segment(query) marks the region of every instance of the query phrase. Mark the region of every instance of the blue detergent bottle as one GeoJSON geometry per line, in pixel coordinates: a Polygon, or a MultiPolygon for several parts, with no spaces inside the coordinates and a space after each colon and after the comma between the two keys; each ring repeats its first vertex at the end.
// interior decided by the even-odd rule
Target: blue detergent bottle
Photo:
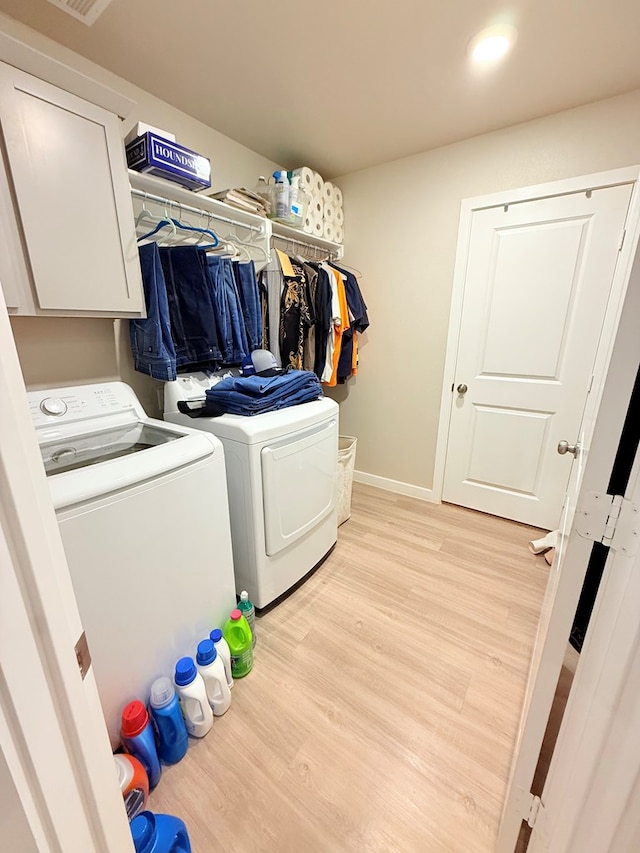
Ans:
{"type": "Polygon", "coordinates": [[[149,811],[145,811],[133,819],[130,826],[136,853],[191,853],[191,845],[185,824],[179,818],[169,815],[155,814],[149,811]]]}
{"type": "Polygon", "coordinates": [[[150,692],[150,709],[156,732],[158,748],[158,756],[163,763],[168,765],[175,764],[183,758],[188,748],[188,735],[181,709],[172,681],[167,677],[161,677],[152,684],[150,692]]]}
{"type": "Polygon", "coordinates": [[[133,755],[141,762],[148,776],[150,788],[154,788],[158,784],[161,774],[161,768],[157,753],[154,735],[147,711],[143,703],[138,700],[133,700],[123,709],[121,725],[121,737],[124,750],[133,755]]]}

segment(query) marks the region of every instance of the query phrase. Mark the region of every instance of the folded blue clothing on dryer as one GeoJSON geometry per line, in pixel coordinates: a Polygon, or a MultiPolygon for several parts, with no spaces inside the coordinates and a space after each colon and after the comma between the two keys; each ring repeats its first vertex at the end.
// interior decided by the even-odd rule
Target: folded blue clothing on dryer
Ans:
{"type": "Polygon", "coordinates": [[[311,401],[323,396],[322,388],[316,374],[311,371],[293,370],[277,371],[271,370],[265,372],[271,375],[258,374],[250,376],[228,377],[206,391],[205,407],[197,410],[179,406],[180,410],[194,417],[205,416],[213,417],[223,414],[233,414],[249,416],[275,411],[291,406],[311,401]]]}

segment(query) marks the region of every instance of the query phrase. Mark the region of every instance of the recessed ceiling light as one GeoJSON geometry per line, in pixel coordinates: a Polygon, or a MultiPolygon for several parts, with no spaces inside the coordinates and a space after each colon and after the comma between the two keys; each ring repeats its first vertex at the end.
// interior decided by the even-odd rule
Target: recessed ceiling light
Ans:
{"type": "Polygon", "coordinates": [[[517,39],[517,30],[511,26],[505,25],[503,26],[495,26],[487,28],[478,33],[469,43],[467,52],[473,61],[482,64],[493,63],[505,56],[517,39]]]}

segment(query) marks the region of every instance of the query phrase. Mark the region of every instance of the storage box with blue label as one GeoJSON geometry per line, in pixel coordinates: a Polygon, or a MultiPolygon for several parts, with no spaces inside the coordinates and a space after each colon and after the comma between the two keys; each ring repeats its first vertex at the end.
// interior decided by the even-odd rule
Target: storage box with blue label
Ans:
{"type": "Polygon", "coordinates": [[[211,169],[210,160],[183,146],[150,132],[146,132],[126,145],[127,165],[132,169],[176,182],[192,190],[198,190],[211,187],[211,169]]]}

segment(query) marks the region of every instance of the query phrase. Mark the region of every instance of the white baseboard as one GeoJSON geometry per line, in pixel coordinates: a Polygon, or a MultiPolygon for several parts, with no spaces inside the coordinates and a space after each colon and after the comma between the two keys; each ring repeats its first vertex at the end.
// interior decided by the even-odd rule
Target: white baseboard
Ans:
{"type": "Polygon", "coordinates": [[[382,489],[428,502],[435,503],[432,490],[407,483],[390,479],[356,470],[354,472],[354,481],[382,489]]]}

